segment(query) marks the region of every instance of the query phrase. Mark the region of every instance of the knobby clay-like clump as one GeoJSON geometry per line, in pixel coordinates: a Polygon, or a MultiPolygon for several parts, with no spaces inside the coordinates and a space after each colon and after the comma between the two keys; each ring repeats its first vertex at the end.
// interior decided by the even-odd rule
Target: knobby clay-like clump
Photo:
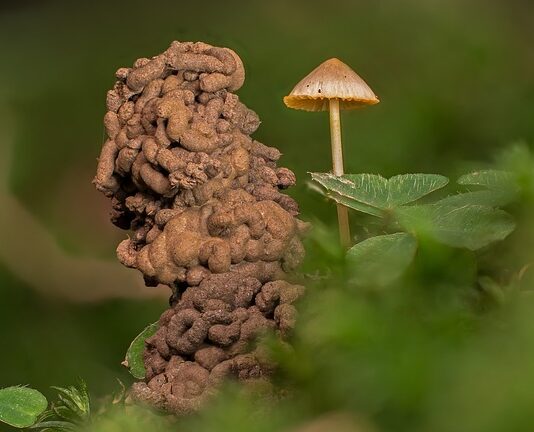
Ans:
{"type": "Polygon", "coordinates": [[[158,332],[146,341],[144,359],[147,372],[146,381],[133,384],[132,398],[175,413],[186,413],[197,409],[223,378],[232,377],[247,381],[265,380],[273,368],[253,343],[261,331],[272,330],[284,338],[293,328],[296,316],[295,301],[302,295],[304,287],[285,282],[286,275],[298,266],[305,253],[300,239],[308,225],[298,219],[298,204],[280,191],[295,184],[295,176],[289,169],[276,167],[281,152],[250,137],[260,124],[258,116],[241,102],[234,92],[242,86],[245,75],[242,62],[234,51],[202,43],[174,42],[162,55],[138,59],[131,68],[121,68],[116,72],[117,82],[107,95],[107,112],[104,118],[107,137],[102,149],[94,182],[96,188],[112,199],[112,223],[134,233],[117,247],[117,255],[123,265],[142,271],[147,287],[165,283],[172,289],[171,308],[161,315],[158,332]]]}

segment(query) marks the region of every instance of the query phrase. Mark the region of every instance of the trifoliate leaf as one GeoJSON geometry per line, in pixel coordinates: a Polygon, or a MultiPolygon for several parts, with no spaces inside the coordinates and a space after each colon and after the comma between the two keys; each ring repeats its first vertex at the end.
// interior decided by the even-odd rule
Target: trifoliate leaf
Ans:
{"type": "Polygon", "coordinates": [[[46,409],[48,405],[47,399],[39,391],[26,387],[9,387],[0,389],[0,421],[17,428],[26,428],[31,426],[37,421],[39,417],[46,409]]]}
{"type": "Polygon", "coordinates": [[[152,323],[143,330],[132,342],[126,354],[125,364],[129,369],[130,373],[137,379],[144,379],[146,372],[143,359],[143,354],[145,346],[145,340],[155,334],[159,327],[159,323],[152,323]]]}
{"type": "Polygon", "coordinates": [[[327,195],[338,202],[360,211],[377,216],[382,215],[381,211],[391,210],[399,206],[413,202],[445,186],[448,182],[447,177],[431,174],[407,174],[395,176],[388,180],[379,175],[369,174],[349,174],[341,176],[336,176],[330,173],[311,173],[313,179],[324,187],[327,191],[327,195]]]}
{"type": "Polygon", "coordinates": [[[413,236],[407,233],[395,233],[395,234],[376,236],[363,241],[357,244],[348,251],[347,258],[350,264],[350,271],[353,276],[352,281],[359,285],[372,285],[383,286],[388,284],[399,277],[411,263],[415,254],[417,247],[417,241],[413,236]]]}

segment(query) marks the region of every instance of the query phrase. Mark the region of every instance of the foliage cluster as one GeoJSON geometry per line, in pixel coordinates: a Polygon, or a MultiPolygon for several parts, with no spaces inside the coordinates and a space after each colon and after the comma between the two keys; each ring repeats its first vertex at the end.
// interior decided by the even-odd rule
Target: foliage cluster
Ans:
{"type": "MultiPolygon", "coordinates": [[[[289,347],[266,334],[263,342],[279,366],[272,389],[252,393],[229,383],[204,411],[178,420],[125,403],[123,395],[97,402],[91,409],[85,386],[57,389],[59,401],[46,408],[46,399],[32,389],[20,387],[0,390],[0,419],[13,426],[39,428],[50,431],[75,431],[106,432],[154,430],[168,431],[296,431],[327,430],[369,431],[528,431],[534,420],[532,410],[534,369],[529,359],[534,355],[532,290],[534,286],[530,253],[524,246],[534,235],[529,219],[534,203],[534,159],[525,146],[518,145],[503,153],[495,164],[460,177],[455,192],[430,201],[428,195],[446,186],[447,178],[435,175],[402,175],[388,180],[376,175],[348,175],[339,180],[327,174],[312,175],[324,187],[326,195],[359,211],[359,241],[346,255],[336,244],[336,233],[317,222],[308,242],[309,257],[303,273],[309,292],[300,305],[301,316],[289,347]]],[[[136,361],[143,336],[134,342],[128,356],[138,376],[143,373],[136,361]]]]}

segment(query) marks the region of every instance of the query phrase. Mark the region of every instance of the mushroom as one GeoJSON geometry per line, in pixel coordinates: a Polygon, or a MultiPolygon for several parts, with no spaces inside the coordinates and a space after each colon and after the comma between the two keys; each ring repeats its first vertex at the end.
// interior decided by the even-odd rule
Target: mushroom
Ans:
{"type": "MultiPolygon", "coordinates": [[[[347,65],[335,57],[324,62],[315,69],[298,83],[288,96],[284,97],[284,103],[290,108],[312,111],[324,111],[329,110],[333,167],[333,175],[340,176],[344,175],[342,145],[341,138],[340,109],[350,110],[376,104],[380,101],[362,78],[347,65]]],[[[350,247],[351,240],[347,207],[337,203],[338,219],[341,243],[346,248],[350,247]]]]}

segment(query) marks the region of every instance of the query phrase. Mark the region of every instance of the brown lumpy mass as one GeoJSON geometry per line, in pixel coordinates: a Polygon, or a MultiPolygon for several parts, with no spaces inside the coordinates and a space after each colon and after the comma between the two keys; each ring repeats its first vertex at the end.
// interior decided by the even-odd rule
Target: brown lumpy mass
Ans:
{"type": "Polygon", "coordinates": [[[171,308],[162,315],[158,332],[146,342],[145,359],[147,379],[132,386],[132,397],[174,412],[183,413],[196,409],[224,377],[233,376],[243,380],[265,379],[272,368],[253,346],[256,336],[266,330],[273,330],[283,337],[292,329],[297,314],[293,302],[303,293],[303,287],[284,282],[286,275],[298,266],[304,254],[301,238],[308,225],[298,219],[298,204],[280,191],[295,184],[295,176],[289,169],[277,167],[280,151],[250,138],[261,122],[256,113],[245,106],[234,93],[243,84],[245,75],[242,61],[233,50],[200,43],[174,41],[162,55],[136,60],[132,68],[121,68],[116,72],[117,82],[107,95],[107,112],[104,118],[107,139],[103,145],[94,181],[95,187],[112,199],[112,223],[134,233],[118,245],[117,256],[124,265],[141,271],[148,287],[166,283],[172,290],[171,308]]]}
{"type": "Polygon", "coordinates": [[[204,279],[198,286],[186,288],[172,308],[162,314],[157,332],[147,340],[144,358],[147,372],[146,381],[134,384],[131,395],[136,399],[147,402],[165,410],[181,414],[196,410],[205,399],[213,393],[222,379],[231,377],[248,382],[255,382],[267,379],[273,367],[261,349],[254,345],[256,337],[266,331],[274,331],[283,338],[293,327],[297,312],[293,304],[303,293],[304,287],[279,280],[263,283],[255,277],[244,277],[237,273],[229,272],[204,279]]]}

